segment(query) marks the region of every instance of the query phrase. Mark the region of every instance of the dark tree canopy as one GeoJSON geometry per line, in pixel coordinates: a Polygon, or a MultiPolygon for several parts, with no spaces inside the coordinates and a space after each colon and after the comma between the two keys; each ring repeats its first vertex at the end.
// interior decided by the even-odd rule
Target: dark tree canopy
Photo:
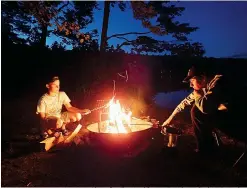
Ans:
{"type": "MultiPolygon", "coordinates": [[[[187,56],[203,56],[205,51],[201,43],[196,42],[194,43],[188,38],[189,34],[196,31],[198,27],[193,27],[188,23],[180,23],[176,19],[183,14],[184,8],[175,5],[180,5],[176,2],[162,1],[105,1],[102,31],[101,32],[101,38],[100,51],[113,52],[124,52],[123,48],[127,46],[133,54],[165,54],[187,56]],[[117,6],[122,12],[127,9],[131,9],[133,14],[134,19],[141,22],[146,31],[142,32],[136,31],[125,33],[118,33],[108,36],[107,33],[109,22],[109,17],[115,15],[110,15],[111,8],[117,6]],[[115,46],[109,46],[111,39],[117,39],[121,42],[115,46]],[[129,35],[136,35],[136,38],[129,39],[129,35]],[[158,41],[155,36],[164,37],[158,41]],[[170,36],[171,40],[167,40],[167,36],[170,36]]],[[[99,35],[97,30],[93,29],[90,32],[87,27],[93,20],[93,11],[98,9],[98,3],[95,1],[2,1],[2,38],[4,43],[24,44],[45,47],[47,37],[55,36],[61,39],[57,41],[56,45],[61,43],[61,46],[68,45],[75,50],[98,51],[99,47],[98,42],[99,35]]]]}
{"type": "Polygon", "coordinates": [[[85,29],[87,25],[93,21],[93,11],[97,4],[95,1],[86,2],[82,1],[81,2],[63,1],[17,1],[13,2],[7,1],[2,3],[2,14],[4,30],[6,34],[12,36],[11,41],[15,42],[21,39],[26,39],[22,42],[32,45],[33,44],[38,44],[41,46],[46,46],[46,38],[52,34],[57,36],[61,38],[66,44],[73,44],[82,43],[90,38],[88,34],[83,33],[83,29],[85,29]]]}

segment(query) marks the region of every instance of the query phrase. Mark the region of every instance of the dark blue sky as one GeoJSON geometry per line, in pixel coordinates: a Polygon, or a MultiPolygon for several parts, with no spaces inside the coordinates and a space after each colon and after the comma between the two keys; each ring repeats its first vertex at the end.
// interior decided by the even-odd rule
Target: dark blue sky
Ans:
{"type": "MultiPolygon", "coordinates": [[[[181,16],[177,18],[178,21],[190,23],[193,26],[200,27],[197,31],[191,34],[189,37],[193,42],[201,42],[204,46],[206,50],[206,56],[211,57],[227,57],[239,54],[246,54],[243,56],[247,56],[247,2],[232,2],[228,1],[224,2],[219,1],[215,2],[210,1],[204,2],[195,1],[191,2],[181,1],[183,2],[173,2],[180,6],[185,7],[185,10],[181,16]]],[[[143,32],[148,31],[143,28],[140,22],[133,19],[131,10],[127,8],[126,12],[122,12],[116,7],[111,9],[108,32],[108,36],[118,33],[133,32],[143,32]]],[[[93,23],[88,26],[88,29],[98,29],[100,37],[103,18],[103,2],[99,2],[99,6],[102,10],[95,10],[95,18],[93,23]]],[[[171,37],[157,37],[151,34],[151,36],[161,40],[171,40],[171,37]]],[[[114,45],[122,42],[120,41],[113,39],[108,42],[114,45]]],[[[48,44],[57,39],[52,37],[47,40],[48,44]]],[[[136,36],[129,36],[130,39],[136,36]]]]}

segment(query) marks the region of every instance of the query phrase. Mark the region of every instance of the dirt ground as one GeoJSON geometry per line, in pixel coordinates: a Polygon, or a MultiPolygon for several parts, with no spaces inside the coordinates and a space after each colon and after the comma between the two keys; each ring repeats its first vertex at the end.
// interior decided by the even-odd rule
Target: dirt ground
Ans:
{"type": "Polygon", "coordinates": [[[1,186],[15,187],[22,186],[38,186],[40,187],[57,186],[140,186],[148,187],[149,186],[247,186],[247,162],[246,157],[239,162],[236,167],[232,168],[232,166],[243,150],[243,144],[234,142],[223,135],[222,138],[224,145],[220,147],[220,151],[217,156],[201,156],[194,151],[195,147],[195,140],[189,129],[179,138],[178,147],[172,150],[163,146],[167,143],[167,138],[160,134],[160,129],[151,128],[145,138],[134,143],[129,140],[129,142],[111,150],[107,147],[116,144],[113,142],[106,145],[98,140],[87,131],[86,126],[91,120],[85,120],[83,128],[77,137],[78,145],[74,144],[65,145],[55,148],[49,152],[40,151],[40,146],[38,142],[37,125],[37,120],[34,115],[37,100],[30,98],[29,102],[25,102],[25,108],[21,105],[16,105],[15,111],[20,112],[13,119],[9,102],[4,101],[2,109],[2,127],[5,126],[4,130],[9,144],[7,149],[1,153],[1,186]]]}

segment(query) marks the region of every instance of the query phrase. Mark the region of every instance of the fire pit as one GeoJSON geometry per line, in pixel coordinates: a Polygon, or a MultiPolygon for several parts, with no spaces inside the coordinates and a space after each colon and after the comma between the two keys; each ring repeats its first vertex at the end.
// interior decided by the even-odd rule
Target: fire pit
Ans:
{"type": "MultiPolygon", "coordinates": [[[[129,131],[126,133],[121,132],[117,133],[117,128],[113,125],[109,125],[109,121],[104,121],[99,123],[95,123],[88,125],[87,129],[90,131],[90,138],[97,142],[100,146],[104,148],[104,150],[120,152],[126,152],[133,153],[135,149],[136,150],[143,147],[143,145],[147,144],[147,142],[151,140],[152,134],[152,123],[143,120],[132,118],[131,121],[131,128],[125,128],[129,131]],[[109,130],[113,130],[115,132],[109,132],[109,130]]],[[[126,127],[128,126],[123,126],[126,127]]]]}
{"type": "Polygon", "coordinates": [[[127,111],[121,107],[120,102],[117,100],[115,103],[112,99],[109,104],[108,119],[104,121],[102,121],[88,125],[87,128],[90,132],[90,136],[92,140],[96,140],[98,144],[102,146],[107,150],[122,151],[126,151],[131,152],[131,150],[140,148],[144,143],[145,145],[150,138],[151,141],[152,133],[152,129],[153,123],[140,119],[131,116],[131,111],[127,111]]]}
{"type": "Polygon", "coordinates": [[[96,133],[100,133],[114,135],[128,135],[129,133],[133,133],[137,132],[144,131],[152,127],[152,123],[136,118],[132,117],[129,125],[125,124],[122,125],[122,127],[120,127],[114,123],[112,123],[108,120],[97,123],[95,123],[88,125],[87,129],[92,132],[96,133]]]}

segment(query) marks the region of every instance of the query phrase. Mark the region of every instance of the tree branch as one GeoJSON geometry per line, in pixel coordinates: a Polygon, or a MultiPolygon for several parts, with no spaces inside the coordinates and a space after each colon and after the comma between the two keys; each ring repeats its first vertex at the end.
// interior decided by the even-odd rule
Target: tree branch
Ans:
{"type": "Polygon", "coordinates": [[[132,42],[134,40],[131,41],[123,37],[117,37],[115,38],[122,39],[128,42],[132,42]]]}
{"type": "Polygon", "coordinates": [[[125,42],[124,42],[117,47],[117,50],[121,49],[121,47],[128,44],[131,45],[132,42],[136,40],[129,40],[123,37],[115,37],[117,38],[125,40],[125,42]]]}
{"type": "Polygon", "coordinates": [[[110,38],[116,37],[128,35],[133,34],[137,35],[140,34],[147,34],[152,32],[150,31],[148,32],[132,32],[119,34],[115,34],[109,37],[107,37],[107,40],[112,39],[110,38]]]}
{"type": "Polygon", "coordinates": [[[123,42],[121,45],[117,46],[117,50],[121,49],[122,46],[126,45],[126,42],[123,42]]]}
{"type": "Polygon", "coordinates": [[[69,5],[70,2],[68,0],[66,4],[65,4],[57,10],[59,12],[64,8],[69,5]]]}

